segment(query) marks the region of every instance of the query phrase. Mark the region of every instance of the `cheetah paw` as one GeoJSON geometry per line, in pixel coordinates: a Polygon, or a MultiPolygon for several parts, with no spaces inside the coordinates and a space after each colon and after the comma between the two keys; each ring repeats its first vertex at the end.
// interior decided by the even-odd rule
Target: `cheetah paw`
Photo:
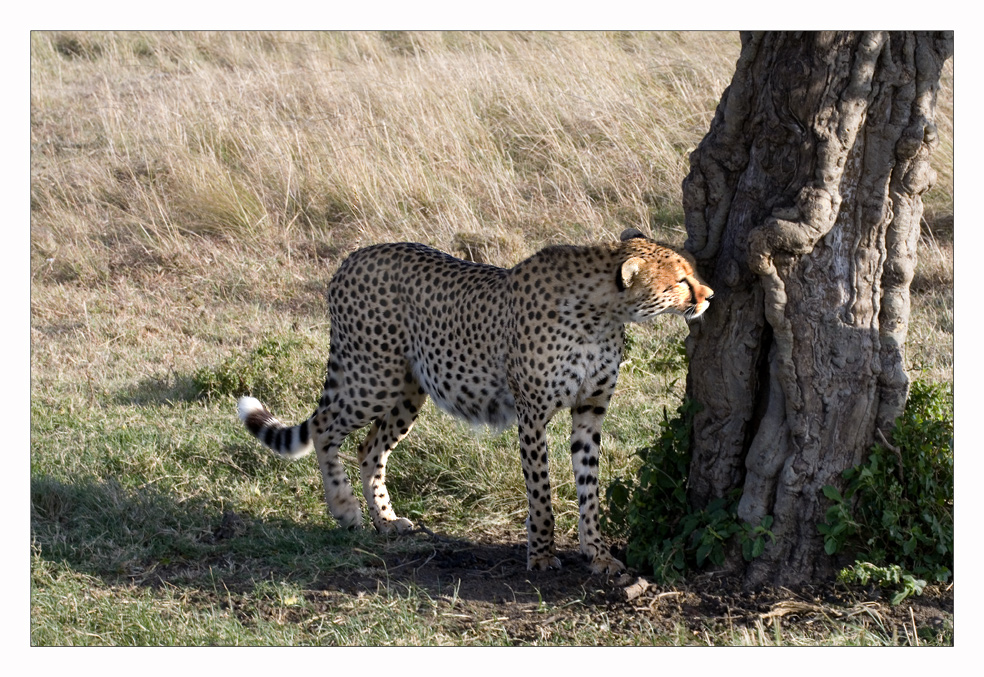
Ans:
{"type": "Polygon", "coordinates": [[[594,574],[612,575],[626,571],[625,565],[610,555],[606,554],[598,554],[592,560],[589,565],[590,571],[594,574]]]}
{"type": "Polygon", "coordinates": [[[409,520],[405,518],[397,518],[388,520],[381,520],[375,525],[378,532],[384,535],[396,535],[405,533],[411,531],[414,527],[413,523],[409,520]]]}
{"type": "Polygon", "coordinates": [[[540,555],[528,557],[528,571],[538,570],[561,569],[561,563],[558,557],[551,554],[542,554],[540,555]]]}
{"type": "Polygon", "coordinates": [[[357,515],[346,515],[334,516],[340,528],[352,531],[361,530],[363,526],[361,512],[357,515]]]}

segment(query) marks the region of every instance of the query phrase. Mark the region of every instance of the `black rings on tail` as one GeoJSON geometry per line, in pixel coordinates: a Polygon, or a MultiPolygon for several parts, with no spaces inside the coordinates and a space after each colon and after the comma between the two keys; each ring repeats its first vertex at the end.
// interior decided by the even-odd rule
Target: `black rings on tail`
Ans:
{"type": "Polygon", "coordinates": [[[313,448],[311,437],[310,419],[291,427],[286,426],[277,419],[255,398],[246,396],[238,401],[238,413],[240,419],[254,436],[272,451],[292,459],[299,458],[309,453],[313,448]]]}

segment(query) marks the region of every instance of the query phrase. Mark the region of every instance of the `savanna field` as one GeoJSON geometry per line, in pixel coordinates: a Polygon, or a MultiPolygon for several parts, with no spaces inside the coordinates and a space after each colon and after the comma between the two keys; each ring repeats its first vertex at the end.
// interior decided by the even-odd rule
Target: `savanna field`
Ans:
{"type": "MultiPolygon", "coordinates": [[[[509,267],[548,244],[612,240],[631,226],[678,247],[685,241],[680,184],[733,71],[740,47],[737,33],[32,33],[31,37],[31,514],[31,644],[36,645],[681,645],[953,644],[952,582],[893,607],[883,598],[837,589],[743,596],[706,577],[642,590],[592,577],[577,553],[577,500],[567,447],[570,416],[557,415],[551,425],[551,476],[562,572],[526,572],[526,498],[514,430],[496,436],[462,425],[428,403],[413,430],[389,459],[387,479],[395,510],[425,528],[401,539],[338,530],[325,509],[321,477],[313,456],[290,463],[261,448],[236,418],[235,399],[249,391],[290,424],[310,416],[320,394],[329,336],[325,286],[342,259],[360,246],[389,241],[418,241],[462,257],[509,267]]],[[[927,195],[908,342],[909,375],[931,383],[953,382],[953,63],[946,68],[937,111],[940,145],[931,161],[940,178],[927,195]]],[[[600,485],[634,473],[636,450],[654,441],[663,412],[681,404],[686,376],[685,323],[666,316],[649,326],[630,326],[627,355],[603,433],[600,485]]],[[[355,435],[342,447],[342,460],[354,471],[355,435]]]]}

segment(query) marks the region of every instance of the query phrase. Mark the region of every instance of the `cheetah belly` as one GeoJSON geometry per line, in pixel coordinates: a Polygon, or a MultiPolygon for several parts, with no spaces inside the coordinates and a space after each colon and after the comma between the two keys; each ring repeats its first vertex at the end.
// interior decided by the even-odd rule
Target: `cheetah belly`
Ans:
{"type": "Polygon", "coordinates": [[[455,368],[438,370],[422,359],[412,359],[411,363],[414,375],[421,387],[434,401],[439,408],[474,425],[487,425],[497,430],[505,429],[516,421],[515,401],[508,387],[504,371],[475,357],[455,368]]]}
{"type": "Polygon", "coordinates": [[[462,270],[458,285],[449,285],[445,276],[433,277],[436,273],[428,268],[420,271],[419,278],[405,284],[406,292],[402,299],[402,310],[408,341],[406,355],[413,375],[421,387],[441,409],[474,425],[488,425],[495,429],[505,429],[516,421],[516,404],[508,384],[505,365],[505,346],[503,270],[493,268],[476,268],[470,264],[462,270]],[[412,291],[432,288],[434,293],[419,295],[412,291]]]}

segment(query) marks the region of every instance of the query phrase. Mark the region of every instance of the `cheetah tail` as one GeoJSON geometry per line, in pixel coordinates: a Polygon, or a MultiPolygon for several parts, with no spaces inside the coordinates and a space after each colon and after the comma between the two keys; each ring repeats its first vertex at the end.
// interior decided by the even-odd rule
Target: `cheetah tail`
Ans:
{"type": "Polygon", "coordinates": [[[277,419],[255,398],[246,396],[238,400],[238,413],[240,419],[251,433],[267,447],[281,455],[292,459],[296,459],[309,454],[313,447],[310,432],[310,419],[292,427],[286,426],[277,419]]]}

